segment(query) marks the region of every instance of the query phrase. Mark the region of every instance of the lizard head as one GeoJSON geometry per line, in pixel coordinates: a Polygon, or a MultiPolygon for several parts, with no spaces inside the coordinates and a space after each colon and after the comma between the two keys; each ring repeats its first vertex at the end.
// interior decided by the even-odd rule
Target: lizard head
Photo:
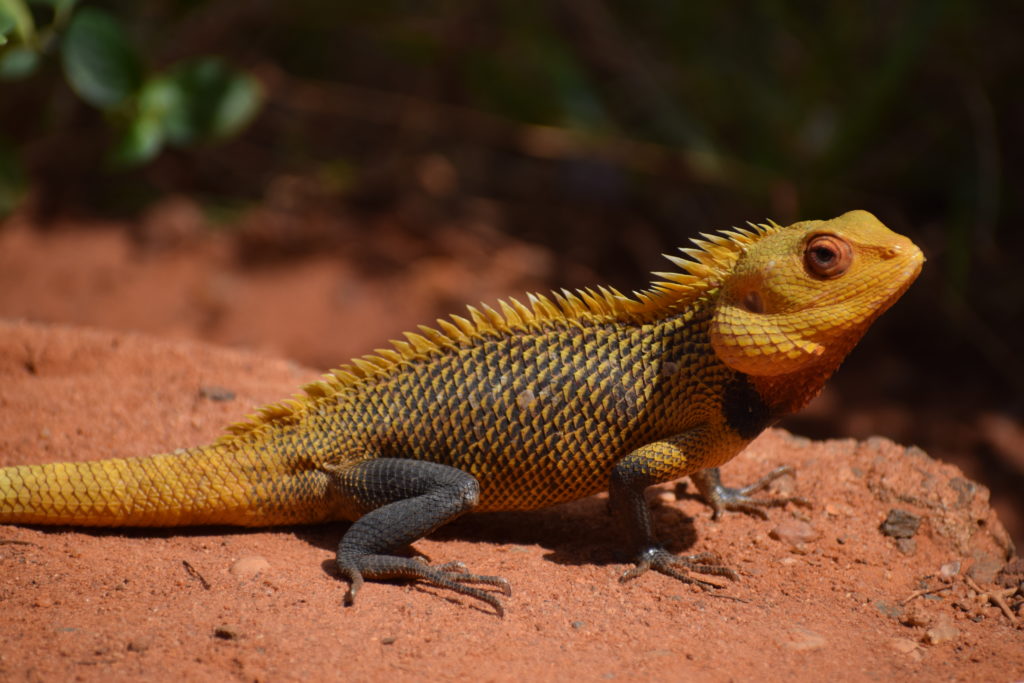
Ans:
{"type": "Polygon", "coordinates": [[[858,341],[873,321],[899,298],[919,274],[924,260],[921,250],[908,239],[891,231],[869,212],[852,211],[829,221],[805,221],[771,232],[750,244],[722,280],[711,328],[711,343],[719,358],[729,367],[754,376],[775,376],[803,370],[819,364],[837,365],[858,341]]]}

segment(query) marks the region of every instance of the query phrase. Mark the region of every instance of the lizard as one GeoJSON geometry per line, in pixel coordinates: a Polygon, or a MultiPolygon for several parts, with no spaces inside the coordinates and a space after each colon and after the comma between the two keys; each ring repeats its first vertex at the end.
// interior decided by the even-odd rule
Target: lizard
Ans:
{"type": "Polygon", "coordinates": [[[643,492],[650,486],[689,475],[718,518],[727,509],[761,514],[764,507],[806,500],[751,496],[786,469],[780,468],[746,488],[724,487],[718,470],[762,431],[813,398],[874,321],[902,295],[921,271],[925,257],[912,240],[891,231],[870,213],[857,210],[830,220],[802,221],[785,227],[771,221],[699,236],[680,256],[666,256],[679,270],[659,273],[648,288],[626,295],[610,287],[560,291],[468,307],[467,316],[451,315],[327,373],[290,399],[262,407],[209,445],[149,456],[0,468],[0,523],[91,526],[273,525],[346,521],[334,564],[348,585],[343,602],[351,605],[365,580],[404,579],[421,581],[488,603],[500,617],[511,586],[503,577],[476,574],[457,561],[436,565],[402,550],[466,512],[536,509],[609,491],[608,506],[623,527],[634,565],[620,577],[626,582],[651,569],[705,589],[720,587],[699,575],[739,578],[713,554],[674,555],[658,541],[643,492]]]}

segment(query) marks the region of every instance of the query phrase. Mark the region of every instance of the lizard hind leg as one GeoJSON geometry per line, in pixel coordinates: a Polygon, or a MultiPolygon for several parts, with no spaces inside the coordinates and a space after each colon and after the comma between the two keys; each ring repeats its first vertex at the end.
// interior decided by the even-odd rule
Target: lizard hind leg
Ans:
{"type": "Polygon", "coordinates": [[[493,593],[470,584],[492,586],[505,595],[512,594],[505,578],[468,573],[464,565],[456,562],[431,567],[421,558],[402,557],[392,554],[476,506],[479,495],[479,485],[475,477],[459,469],[432,462],[380,457],[330,472],[341,495],[352,501],[363,514],[344,535],[339,545],[336,561],[339,573],[351,583],[345,598],[345,604],[352,604],[365,579],[409,579],[422,581],[486,602],[501,616],[503,612],[502,601],[493,593]]]}

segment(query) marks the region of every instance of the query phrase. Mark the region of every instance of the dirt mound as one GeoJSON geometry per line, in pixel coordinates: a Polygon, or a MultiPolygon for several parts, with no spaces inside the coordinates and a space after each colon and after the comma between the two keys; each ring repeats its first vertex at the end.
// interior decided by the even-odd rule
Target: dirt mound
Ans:
{"type": "MultiPolygon", "coordinates": [[[[435,561],[462,560],[475,571],[506,576],[514,588],[502,620],[476,602],[418,585],[367,584],[354,607],[342,608],[343,585],[331,568],[342,524],[252,531],[228,528],[108,532],[0,526],[0,676],[7,680],[212,679],[378,679],[669,678],[690,680],[885,679],[904,677],[1010,680],[1024,677],[1024,636],[1019,609],[1024,568],[1010,563],[1010,541],[988,504],[988,492],[954,468],[886,440],[812,442],[771,430],[725,468],[727,482],[745,481],[785,462],[797,467],[798,477],[779,480],[776,493],[806,495],[814,507],[772,510],[769,521],[733,514],[716,523],[682,483],[657,487],[650,493],[658,529],[674,551],[716,551],[742,578],[710,594],[653,574],[623,585],[616,580],[627,565],[601,496],[538,512],[472,515],[415,545],[435,561]]],[[[193,342],[165,341],[136,334],[9,322],[0,324],[0,465],[137,455],[207,442],[256,406],[288,395],[318,373],[285,361],[193,342]]]]}

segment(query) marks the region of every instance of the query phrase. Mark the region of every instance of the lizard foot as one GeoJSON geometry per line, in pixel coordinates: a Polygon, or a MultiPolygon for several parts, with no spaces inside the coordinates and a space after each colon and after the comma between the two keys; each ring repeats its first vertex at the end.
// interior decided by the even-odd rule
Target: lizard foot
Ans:
{"type": "Polygon", "coordinates": [[[490,605],[499,616],[504,616],[503,604],[494,593],[466,584],[475,584],[492,586],[505,596],[511,596],[511,588],[507,580],[501,577],[473,574],[460,562],[451,562],[436,566],[429,566],[424,559],[382,555],[369,555],[356,558],[338,558],[337,565],[342,576],[350,581],[350,585],[344,599],[345,605],[352,605],[365,579],[389,579],[400,578],[417,580],[477,599],[490,605]]]}
{"type": "Polygon", "coordinates": [[[802,497],[796,496],[769,498],[755,498],[749,495],[764,490],[772,482],[783,476],[796,474],[794,469],[788,465],[778,467],[751,484],[740,488],[727,487],[722,484],[717,469],[709,469],[690,475],[703,497],[713,510],[713,519],[719,519],[725,511],[739,511],[767,519],[766,507],[780,507],[790,503],[807,507],[811,506],[811,502],[802,497]]]}
{"type": "Polygon", "coordinates": [[[703,553],[687,556],[677,556],[659,547],[653,547],[642,551],[636,562],[636,566],[623,573],[619,579],[623,583],[638,577],[649,570],[653,570],[671,577],[685,583],[697,585],[704,590],[721,587],[713,583],[694,577],[683,571],[684,570],[701,574],[727,577],[732,580],[738,580],[737,572],[720,564],[720,559],[715,553],[703,553]]]}

